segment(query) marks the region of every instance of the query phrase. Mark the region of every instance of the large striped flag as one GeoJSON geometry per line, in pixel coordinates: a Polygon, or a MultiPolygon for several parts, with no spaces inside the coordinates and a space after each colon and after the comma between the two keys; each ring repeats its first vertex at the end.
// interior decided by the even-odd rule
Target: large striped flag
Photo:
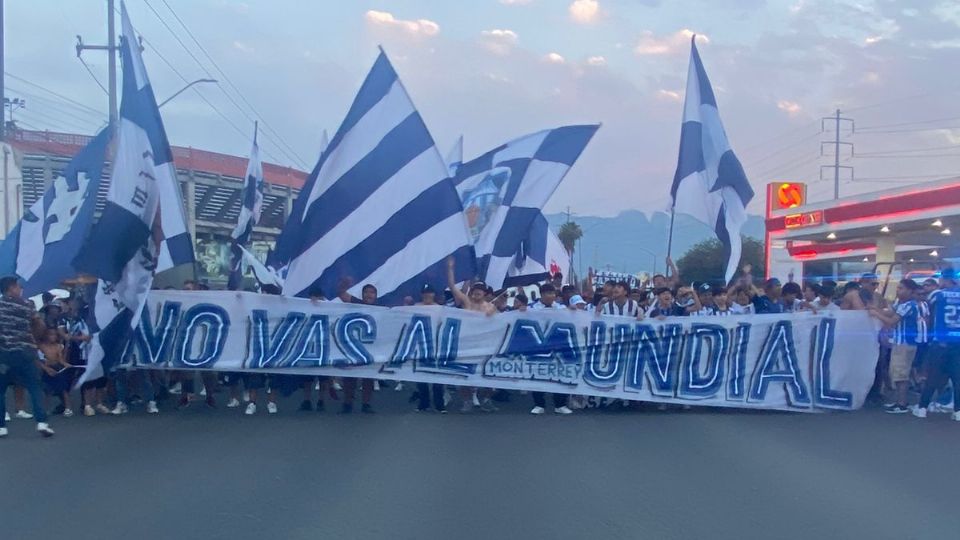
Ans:
{"type": "Polygon", "coordinates": [[[60,286],[61,281],[77,275],[72,263],[92,226],[105,155],[110,139],[111,128],[107,126],[75,156],[42,196],[30,207],[21,220],[0,245],[0,274],[5,275],[15,274],[23,280],[25,296],[33,296],[60,286]]]}
{"type": "Polygon", "coordinates": [[[349,276],[356,285],[349,291],[357,297],[364,283],[376,286],[384,304],[400,304],[404,296],[414,295],[427,283],[439,288],[446,286],[446,258],[454,254],[459,279],[467,279],[474,274],[474,259],[457,192],[448,179],[447,168],[431,136],[385,54],[381,51],[345,118],[305,184],[278,243],[276,260],[290,260],[283,293],[292,296],[304,294],[315,283],[329,296],[334,296],[339,279],[349,276]]]}
{"type": "Polygon", "coordinates": [[[451,176],[455,175],[458,168],[463,162],[463,137],[462,135],[458,137],[455,143],[446,156],[446,162],[451,176]]]}
{"type": "Polygon", "coordinates": [[[462,200],[479,262],[480,277],[495,289],[504,287],[515,258],[542,208],[598,129],[600,125],[573,125],[533,133],[500,146],[475,159],[461,165],[458,169],[453,181],[462,200]]]}
{"type": "Polygon", "coordinates": [[[550,228],[546,218],[541,212],[534,220],[514,259],[514,264],[510,266],[504,285],[512,287],[529,285],[541,282],[558,273],[562,273],[564,277],[564,283],[570,283],[570,256],[557,235],[550,228]]]}
{"type": "Polygon", "coordinates": [[[731,280],[739,264],[741,253],[741,229],[747,218],[746,207],[754,194],[742,166],[730,147],[719,113],[715,96],[697,50],[694,36],[691,41],[691,49],[677,169],[672,186],[673,211],[685,213],[712,227],[728,254],[728,262],[725,272],[726,283],[731,280]]]}
{"type": "Polygon", "coordinates": [[[263,201],[263,188],[264,184],[263,171],[257,140],[256,128],[245,177],[240,210],[237,224],[231,234],[232,243],[231,248],[232,259],[231,263],[232,267],[228,280],[228,290],[235,290],[239,288],[242,281],[244,264],[243,247],[249,244],[253,229],[260,219],[263,201]]]}
{"type": "Polygon", "coordinates": [[[94,227],[75,261],[77,270],[99,277],[91,308],[90,325],[93,336],[87,368],[77,385],[107,373],[121,359],[128,340],[138,322],[156,270],[193,262],[192,242],[187,231],[172,155],[157,106],[125,4],[121,2],[122,38],[120,50],[123,67],[123,89],[114,159],[106,205],[99,221],[94,227]]]}

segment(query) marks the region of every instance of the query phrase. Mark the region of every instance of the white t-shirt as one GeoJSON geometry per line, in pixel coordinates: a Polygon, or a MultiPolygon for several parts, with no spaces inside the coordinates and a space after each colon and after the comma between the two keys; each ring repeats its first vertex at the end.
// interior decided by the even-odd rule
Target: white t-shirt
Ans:
{"type": "Polygon", "coordinates": [[[555,309],[560,310],[567,309],[566,307],[555,301],[549,307],[545,305],[540,301],[538,301],[528,308],[532,310],[551,309],[555,309]]]}

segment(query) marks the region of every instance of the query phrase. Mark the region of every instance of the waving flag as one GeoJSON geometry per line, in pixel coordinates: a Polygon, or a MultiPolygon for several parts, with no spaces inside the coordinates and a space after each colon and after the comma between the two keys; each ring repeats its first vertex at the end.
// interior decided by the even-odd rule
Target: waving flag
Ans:
{"type": "Polygon", "coordinates": [[[33,296],[57,287],[66,279],[78,275],[72,263],[89,231],[93,221],[97,197],[106,150],[110,137],[110,127],[103,130],[95,137],[73,158],[40,199],[34,203],[0,246],[0,271],[4,275],[16,274],[24,281],[25,296],[33,296]]]}
{"type": "Polygon", "coordinates": [[[508,275],[503,286],[509,287],[524,286],[542,282],[558,272],[563,274],[565,283],[569,283],[570,256],[556,234],[551,230],[545,217],[540,213],[534,220],[525,239],[521,242],[521,247],[515,257],[514,264],[508,269],[508,275]]]}
{"type": "Polygon", "coordinates": [[[461,135],[448,153],[446,158],[446,162],[451,176],[455,175],[458,168],[463,162],[463,136],[461,135]]]}
{"type": "Polygon", "coordinates": [[[90,325],[93,336],[88,365],[78,385],[107,373],[121,359],[129,338],[137,324],[155,272],[161,265],[172,266],[193,261],[192,243],[187,232],[172,155],[125,4],[121,2],[122,38],[120,50],[123,67],[123,90],[115,153],[106,205],[99,221],[94,227],[75,261],[77,270],[99,277],[91,308],[90,325]]]}
{"type": "Polygon", "coordinates": [[[263,201],[263,167],[260,159],[256,128],[247,167],[238,222],[231,234],[232,242],[231,246],[232,262],[231,272],[228,279],[228,290],[237,290],[242,282],[244,265],[243,247],[249,244],[253,229],[260,219],[263,201]]]}
{"type": "Polygon", "coordinates": [[[716,99],[698,52],[694,36],[691,42],[691,52],[684,108],[678,163],[671,191],[674,211],[688,214],[714,229],[728,256],[725,278],[728,283],[732,278],[741,258],[741,229],[747,218],[746,207],[754,194],[742,166],[731,149],[719,115],[716,99]]]}
{"type": "Polygon", "coordinates": [[[416,294],[427,282],[437,287],[446,286],[446,258],[455,255],[458,275],[465,279],[473,274],[473,256],[458,195],[448,179],[447,168],[429,132],[382,50],[345,118],[300,193],[278,243],[276,261],[290,260],[284,287],[284,295],[301,295],[316,282],[328,296],[335,293],[338,280],[350,276],[356,284],[350,292],[358,297],[363,283],[375,284],[385,304],[400,303],[404,296],[416,294]]]}
{"type": "MultiPolygon", "coordinates": [[[[461,198],[479,262],[481,277],[495,289],[502,288],[523,242],[527,238],[534,221],[545,204],[598,129],[600,125],[574,125],[538,132],[507,143],[459,167],[453,181],[461,198]]],[[[546,244],[546,236],[541,240],[546,244]]]]}

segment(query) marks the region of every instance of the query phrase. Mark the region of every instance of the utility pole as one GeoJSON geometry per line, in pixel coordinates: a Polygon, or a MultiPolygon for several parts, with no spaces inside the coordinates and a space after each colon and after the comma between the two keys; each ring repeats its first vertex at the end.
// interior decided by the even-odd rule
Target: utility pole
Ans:
{"type": "MultiPolygon", "coordinates": [[[[5,38],[4,15],[4,4],[3,0],[0,0],[0,103],[5,103],[5,59],[5,38]]],[[[5,126],[0,122],[0,141],[5,140],[5,126]]]]}
{"type": "Polygon", "coordinates": [[[848,146],[852,157],[853,153],[853,143],[841,140],[841,122],[849,122],[851,135],[855,130],[854,120],[849,118],[845,118],[841,116],[841,112],[838,108],[833,116],[821,118],[821,133],[826,132],[825,126],[827,122],[834,122],[834,141],[821,141],[821,156],[824,156],[824,145],[832,145],[834,148],[834,164],[830,166],[825,165],[821,165],[820,179],[823,180],[823,170],[832,168],[834,172],[834,201],[840,198],[840,169],[846,169],[850,170],[852,178],[853,172],[853,166],[840,166],[840,145],[848,146]]]}
{"type": "Polygon", "coordinates": [[[115,17],[114,0],[107,0],[107,24],[108,28],[107,37],[107,45],[88,45],[83,43],[81,36],[77,35],[77,43],[76,47],[77,57],[80,58],[83,50],[98,50],[107,51],[108,55],[108,84],[109,106],[109,120],[111,125],[111,129],[116,130],[117,126],[118,111],[117,104],[118,101],[116,79],[116,68],[117,52],[120,48],[116,45],[115,26],[115,17]]]}

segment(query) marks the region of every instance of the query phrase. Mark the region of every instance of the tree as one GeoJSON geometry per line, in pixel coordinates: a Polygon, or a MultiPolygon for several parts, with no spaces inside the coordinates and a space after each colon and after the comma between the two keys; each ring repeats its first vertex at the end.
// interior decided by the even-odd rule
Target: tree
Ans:
{"type": "MultiPolygon", "coordinates": [[[[693,281],[719,284],[723,281],[727,263],[727,258],[724,252],[723,246],[719,240],[713,238],[695,244],[676,262],[681,279],[685,285],[693,281]]],[[[764,263],[764,247],[761,241],[751,237],[743,236],[742,241],[741,268],[747,264],[752,265],[754,275],[763,275],[765,270],[764,263]]]]}
{"type": "Polygon", "coordinates": [[[558,237],[561,242],[572,259],[573,254],[576,242],[584,235],[580,227],[576,222],[568,221],[561,226],[558,233],[558,237]]]}

